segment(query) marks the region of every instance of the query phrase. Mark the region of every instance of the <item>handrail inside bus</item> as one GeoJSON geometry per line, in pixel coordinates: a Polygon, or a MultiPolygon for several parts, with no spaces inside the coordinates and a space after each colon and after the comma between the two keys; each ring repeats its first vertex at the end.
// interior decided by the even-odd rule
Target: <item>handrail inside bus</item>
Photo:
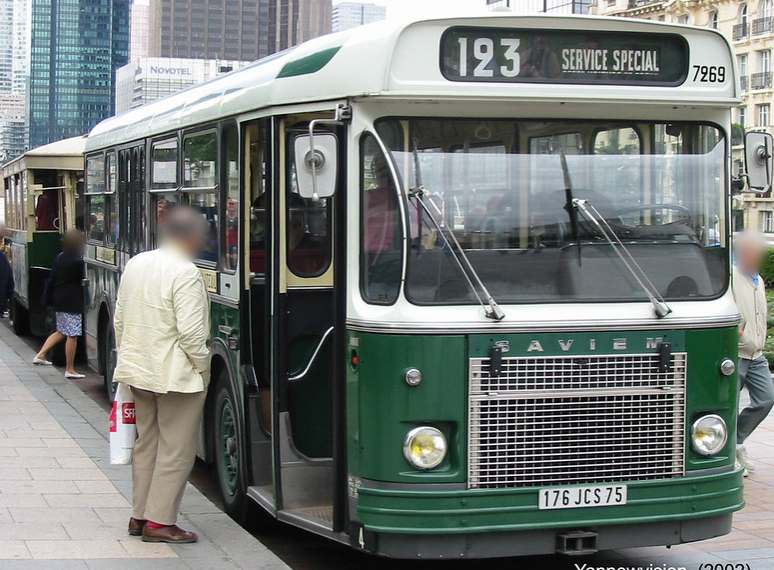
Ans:
{"type": "Polygon", "coordinates": [[[293,382],[298,381],[304,378],[309,372],[317,358],[323,346],[335,328],[331,325],[325,332],[319,342],[305,368],[299,373],[288,377],[289,382],[293,382]]]}

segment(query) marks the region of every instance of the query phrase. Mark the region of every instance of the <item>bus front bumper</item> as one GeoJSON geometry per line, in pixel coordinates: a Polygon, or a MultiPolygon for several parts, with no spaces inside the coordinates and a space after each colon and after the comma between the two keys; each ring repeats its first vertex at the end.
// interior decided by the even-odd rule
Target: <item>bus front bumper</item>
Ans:
{"type": "Polygon", "coordinates": [[[412,490],[407,484],[397,488],[370,488],[365,480],[359,490],[357,512],[362,526],[356,524],[351,536],[353,545],[367,551],[398,558],[477,558],[555,553],[582,554],[597,551],[641,546],[668,545],[707,539],[728,533],[731,529],[732,513],[744,507],[742,471],[726,472],[672,479],[628,483],[628,500],[626,505],[605,507],[547,510],[538,510],[538,488],[483,490],[445,490],[441,484],[434,490],[426,486],[421,490],[412,490]]]}

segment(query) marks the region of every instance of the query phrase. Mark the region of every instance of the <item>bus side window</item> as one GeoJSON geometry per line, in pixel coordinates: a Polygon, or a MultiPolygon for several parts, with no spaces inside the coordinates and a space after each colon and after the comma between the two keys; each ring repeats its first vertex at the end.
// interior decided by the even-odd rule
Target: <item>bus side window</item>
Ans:
{"type": "Polygon", "coordinates": [[[266,176],[266,148],[265,144],[266,134],[264,124],[250,125],[246,128],[245,139],[248,155],[247,159],[249,165],[245,174],[245,182],[249,185],[245,192],[251,201],[249,234],[250,246],[250,273],[256,276],[266,274],[266,251],[269,219],[267,215],[266,176]]]}
{"type": "Polygon", "coordinates": [[[152,217],[151,230],[151,247],[158,246],[158,226],[171,209],[181,201],[179,195],[176,191],[179,185],[178,168],[178,139],[169,139],[153,143],[151,150],[151,191],[158,190],[167,190],[167,192],[154,192],[151,202],[152,211],[148,214],[152,217]]]}
{"type": "Polygon", "coordinates": [[[176,139],[161,141],[153,144],[152,149],[151,184],[153,189],[173,189],[178,187],[178,171],[177,167],[178,155],[178,143],[176,139]]]}
{"type": "Polygon", "coordinates": [[[310,278],[320,276],[326,272],[331,263],[331,239],[330,222],[332,198],[323,198],[316,201],[299,196],[296,184],[295,160],[293,151],[295,147],[292,136],[287,138],[290,143],[288,150],[288,161],[289,173],[286,200],[286,210],[288,265],[292,272],[300,277],[310,278]]]}
{"type": "Polygon", "coordinates": [[[104,241],[105,223],[105,164],[102,154],[87,158],[86,167],[86,191],[87,197],[86,228],[87,240],[101,243],[104,241]]]}
{"type": "Polygon", "coordinates": [[[403,251],[402,248],[400,214],[396,190],[387,159],[372,135],[368,134],[363,137],[361,149],[362,162],[361,195],[362,228],[361,287],[364,298],[370,302],[386,304],[394,303],[399,294],[403,251]]]}
{"type": "Polygon", "coordinates": [[[220,255],[219,200],[220,196],[217,171],[218,143],[216,131],[208,131],[204,133],[186,137],[184,141],[184,182],[185,190],[191,192],[188,196],[191,207],[199,211],[207,222],[207,234],[204,246],[199,255],[198,259],[208,265],[217,266],[220,255]]]}
{"type": "Polygon", "coordinates": [[[115,153],[111,152],[106,156],[106,182],[105,211],[104,215],[107,222],[105,230],[106,241],[108,245],[116,245],[118,234],[118,217],[116,193],[117,187],[117,166],[115,153]]]}
{"type": "Polygon", "coordinates": [[[226,190],[225,245],[225,259],[222,266],[229,271],[233,271],[237,269],[239,258],[239,224],[242,214],[242,209],[239,202],[239,172],[238,168],[239,142],[238,131],[235,124],[231,123],[224,126],[222,133],[223,155],[225,162],[223,170],[224,182],[226,190]]]}
{"type": "Polygon", "coordinates": [[[171,191],[166,193],[156,193],[152,194],[151,207],[154,218],[151,225],[152,231],[152,246],[159,246],[158,233],[158,227],[163,221],[170,211],[180,203],[180,195],[171,191]]]}

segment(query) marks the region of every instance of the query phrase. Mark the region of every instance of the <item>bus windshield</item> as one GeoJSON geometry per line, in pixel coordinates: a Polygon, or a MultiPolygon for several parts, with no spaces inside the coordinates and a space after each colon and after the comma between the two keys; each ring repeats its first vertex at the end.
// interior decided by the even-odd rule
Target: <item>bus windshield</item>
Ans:
{"type": "MultiPolygon", "coordinates": [[[[417,304],[469,304],[478,300],[464,265],[459,263],[456,241],[485,286],[498,303],[577,301],[642,301],[648,297],[593,218],[616,234],[663,300],[709,299],[722,293],[727,285],[728,248],[725,238],[726,147],[723,135],[717,127],[698,123],[618,123],[585,121],[387,120],[377,123],[377,132],[390,150],[399,176],[410,235],[405,290],[408,300],[417,304]],[[580,199],[588,208],[577,208],[580,199]]],[[[385,267],[377,268],[363,288],[367,298],[370,285],[384,292],[385,267]]],[[[384,208],[385,200],[368,200],[369,186],[364,186],[365,203],[384,208]]],[[[365,261],[390,258],[365,252],[365,261]]],[[[365,211],[366,222],[385,218],[365,211]]]]}

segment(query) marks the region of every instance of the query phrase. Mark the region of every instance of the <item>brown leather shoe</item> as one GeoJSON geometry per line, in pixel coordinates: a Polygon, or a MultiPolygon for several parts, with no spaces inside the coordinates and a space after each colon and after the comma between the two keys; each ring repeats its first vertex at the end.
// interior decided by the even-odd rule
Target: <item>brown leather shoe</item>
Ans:
{"type": "Polygon", "coordinates": [[[142,531],[147,521],[140,519],[136,519],[132,517],[129,522],[128,527],[128,534],[132,536],[142,536],[142,531]]]}
{"type": "Polygon", "coordinates": [[[192,543],[197,541],[198,537],[195,533],[186,531],[175,525],[171,525],[158,529],[154,529],[147,525],[142,528],[142,541],[147,542],[184,543],[192,543]]]}

